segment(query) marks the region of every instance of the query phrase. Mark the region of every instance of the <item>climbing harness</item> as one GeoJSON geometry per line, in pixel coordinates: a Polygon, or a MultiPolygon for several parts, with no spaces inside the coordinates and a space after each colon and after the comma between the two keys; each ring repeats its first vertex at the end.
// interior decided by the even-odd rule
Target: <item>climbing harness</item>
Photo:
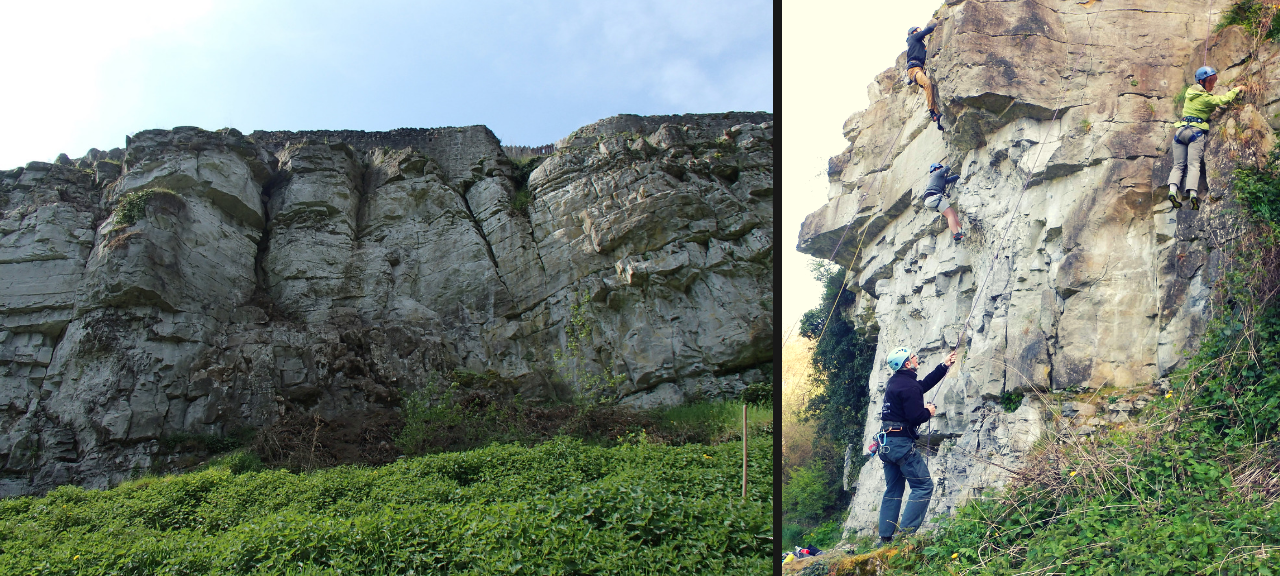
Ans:
{"type": "Polygon", "coordinates": [[[1202,137],[1207,133],[1204,130],[1194,126],[1185,125],[1178,128],[1175,134],[1175,141],[1183,145],[1189,145],[1202,137]]]}
{"type": "Polygon", "coordinates": [[[905,424],[897,422],[883,421],[880,432],[873,435],[870,443],[867,448],[869,454],[879,454],[882,450],[887,455],[889,448],[885,446],[887,440],[887,433],[892,432],[898,432],[905,429],[905,424]]]}

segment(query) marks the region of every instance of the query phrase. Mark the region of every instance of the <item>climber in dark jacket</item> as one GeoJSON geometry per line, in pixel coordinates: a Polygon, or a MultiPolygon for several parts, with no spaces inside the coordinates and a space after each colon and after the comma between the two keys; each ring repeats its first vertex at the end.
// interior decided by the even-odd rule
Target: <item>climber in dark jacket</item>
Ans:
{"type": "Polygon", "coordinates": [[[956,359],[956,352],[952,351],[937,367],[922,380],[917,381],[915,373],[920,359],[904,346],[889,353],[887,364],[896,372],[888,379],[881,411],[882,427],[877,455],[884,464],[886,487],[880,508],[879,531],[882,546],[888,544],[897,531],[912,532],[922,524],[934,486],[925,462],[914,446],[914,441],[919,438],[916,428],[936,414],[936,405],[923,403],[923,394],[940,382],[956,359]],[[910,484],[911,493],[900,523],[898,523],[905,483],[910,484]]]}
{"type": "Polygon", "coordinates": [[[956,210],[948,201],[949,195],[945,193],[946,187],[959,180],[960,176],[953,174],[949,175],[950,168],[939,163],[934,163],[929,167],[930,179],[926,186],[923,198],[924,204],[927,208],[935,209],[943,214],[946,219],[954,241],[958,242],[963,239],[964,235],[961,231],[961,227],[956,210]]]}
{"type": "Polygon", "coordinates": [[[918,84],[925,92],[931,121],[937,122],[937,126],[939,130],[943,129],[936,104],[935,87],[923,70],[927,50],[923,40],[938,26],[936,21],[922,29],[918,27],[911,27],[908,32],[907,43],[907,61],[906,65],[908,79],[918,84]]]}

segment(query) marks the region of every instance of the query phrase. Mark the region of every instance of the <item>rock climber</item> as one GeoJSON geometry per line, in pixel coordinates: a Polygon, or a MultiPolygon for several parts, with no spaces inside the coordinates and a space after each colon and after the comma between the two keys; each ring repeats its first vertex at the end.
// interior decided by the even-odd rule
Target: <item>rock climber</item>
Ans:
{"type": "Polygon", "coordinates": [[[918,84],[925,91],[931,121],[937,122],[937,130],[943,130],[941,123],[941,116],[936,106],[935,87],[923,70],[927,50],[923,39],[937,27],[937,21],[932,21],[925,28],[913,27],[909,28],[907,40],[907,71],[908,81],[918,84]]]}
{"type": "Polygon", "coordinates": [[[1240,87],[1233,88],[1222,96],[1215,96],[1211,94],[1217,79],[1217,72],[1213,67],[1203,66],[1194,73],[1197,84],[1187,89],[1181,120],[1176,123],[1172,148],[1173,166],[1169,178],[1169,191],[1168,198],[1175,209],[1182,206],[1179,196],[1179,186],[1186,175],[1186,190],[1192,210],[1199,210],[1199,201],[1196,188],[1204,159],[1204,152],[1209,128],[1208,119],[1216,107],[1233,102],[1241,91],[1240,87]]]}
{"type": "Polygon", "coordinates": [[[939,163],[935,163],[929,166],[930,179],[925,189],[923,200],[926,207],[939,211],[946,217],[949,229],[952,233],[953,241],[958,242],[964,238],[955,208],[948,203],[949,194],[945,192],[947,186],[958,180],[960,176],[955,174],[949,175],[950,168],[939,163]]]}
{"type": "Polygon", "coordinates": [[[923,395],[943,378],[957,357],[954,350],[931,372],[918,382],[915,374],[920,360],[908,347],[893,349],[886,361],[895,372],[888,380],[881,411],[882,424],[877,455],[883,463],[886,483],[879,516],[879,531],[881,546],[888,545],[896,532],[910,533],[921,525],[934,488],[927,466],[914,444],[918,438],[917,427],[935,415],[937,408],[934,404],[924,402],[923,395]],[[911,494],[899,524],[899,517],[905,483],[911,486],[911,494]]]}

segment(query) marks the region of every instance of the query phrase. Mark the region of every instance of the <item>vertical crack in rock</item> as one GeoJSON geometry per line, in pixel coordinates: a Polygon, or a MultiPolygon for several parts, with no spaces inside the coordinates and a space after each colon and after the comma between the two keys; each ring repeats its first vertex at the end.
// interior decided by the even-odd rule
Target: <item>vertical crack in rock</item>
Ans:
{"type": "Polygon", "coordinates": [[[493,267],[494,273],[504,288],[508,288],[506,283],[503,278],[499,264],[491,243],[484,230],[471,207],[466,195],[467,191],[474,184],[464,180],[461,191],[454,189],[466,210],[469,218],[477,234],[484,244],[486,252],[493,267]]]}

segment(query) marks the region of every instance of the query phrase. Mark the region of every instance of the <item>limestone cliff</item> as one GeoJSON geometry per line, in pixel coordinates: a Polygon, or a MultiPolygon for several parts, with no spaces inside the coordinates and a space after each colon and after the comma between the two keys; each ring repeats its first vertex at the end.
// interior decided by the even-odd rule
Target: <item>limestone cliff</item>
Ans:
{"type": "Polygon", "coordinates": [[[288,414],[306,414],[352,426],[394,410],[401,394],[459,368],[485,374],[490,391],[534,401],[583,395],[640,406],[679,402],[688,395],[723,398],[760,379],[773,354],[772,287],[773,173],[772,116],[763,112],[654,117],[618,116],[578,129],[530,173],[508,161],[497,138],[484,126],[389,131],[215,132],[189,127],[141,132],[127,139],[127,148],[0,171],[0,495],[38,492],[65,483],[104,487],[140,470],[163,469],[183,456],[160,443],[176,433],[218,435],[267,425],[288,414]],[[608,385],[587,389],[585,374],[617,375],[608,385]]]}
{"type": "MultiPolygon", "coordinates": [[[[940,411],[932,423],[936,453],[927,460],[938,483],[929,516],[944,514],[986,488],[1001,485],[1047,428],[1081,434],[1124,420],[1142,406],[1144,389],[1178,365],[1203,332],[1225,247],[1236,230],[1228,178],[1237,162],[1252,161],[1272,148],[1278,96],[1264,89],[1237,106],[1216,113],[1208,151],[1207,187],[1216,198],[1199,211],[1173,210],[1165,197],[1176,98],[1206,59],[1220,71],[1219,93],[1236,84],[1273,85],[1275,49],[1257,43],[1237,26],[1209,35],[1209,18],[1230,6],[1223,0],[946,0],[935,15],[943,21],[930,37],[927,70],[937,83],[946,132],[929,125],[919,88],[902,83],[904,57],[869,85],[870,107],[851,116],[843,127],[851,146],[829,162],[830,202],[804,220],[799,250],[850,267],[845,284],[857,301],[842,312],[849,319],[872,322],[879,331],[876,369],[869,381],[872,401],[863,439],[878,427],[880,402],[889,372],[882,361],[889,350],[903,345],[918,349],[925,371],[937,364],[948,350],[962,343],[964,356],[935,392],[940,411]],[[950,193],[968,237],[954,244],[941,215],[923,207],[920,198],[928,164],[943,161],[962,176],[950,193]]],[[[871,533],[885,482],[878,459],[846,472],[848,488],[858,487],[845,526],[848,531],[871,533]]],[[[858,466],[861,447],[851,445],[847,465],[858,466]]]]}

